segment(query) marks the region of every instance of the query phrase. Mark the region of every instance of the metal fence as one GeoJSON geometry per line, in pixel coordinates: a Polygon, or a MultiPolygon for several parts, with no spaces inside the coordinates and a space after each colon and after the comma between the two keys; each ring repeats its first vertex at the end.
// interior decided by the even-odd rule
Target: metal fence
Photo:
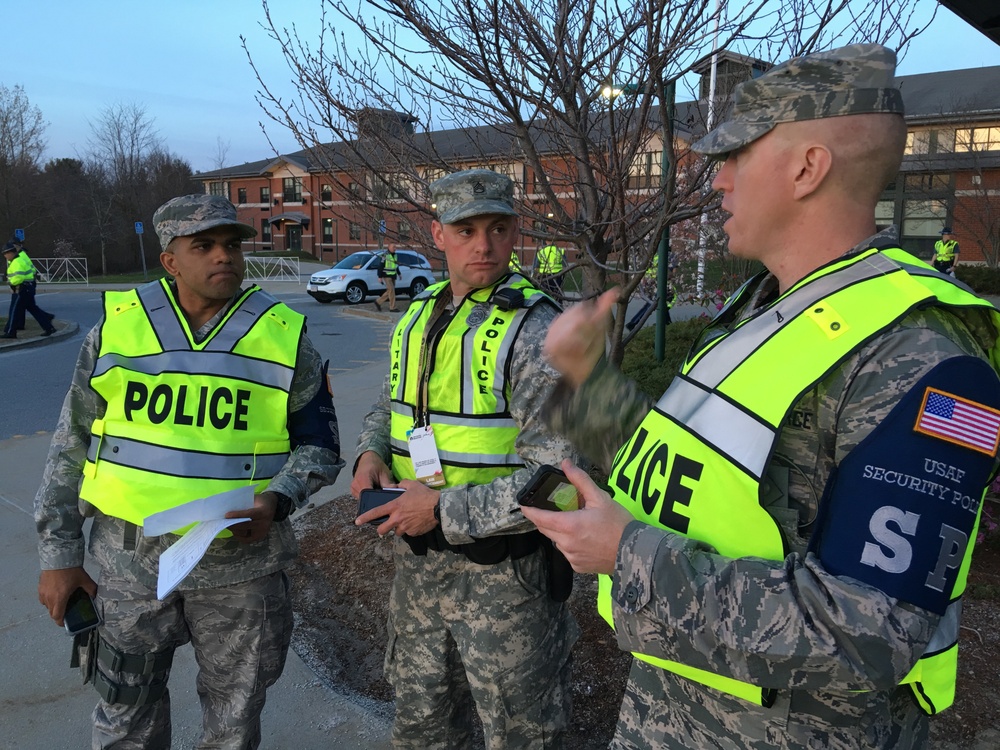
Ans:
{"type": "Polygon", "coordinates": [[[247,257],[245,279],[253,281],[269,280],[284,281],[293,281],[301,284],[300,271],[300,262],[298,258],[265,257],[247,257]]]}
{"type": "Polygon", "coordinates": [[[43,283],[80,283],[89,284],[88,262],[86,258],[32,258],[31,260],[36,270],[36,281],[43,283]]]}

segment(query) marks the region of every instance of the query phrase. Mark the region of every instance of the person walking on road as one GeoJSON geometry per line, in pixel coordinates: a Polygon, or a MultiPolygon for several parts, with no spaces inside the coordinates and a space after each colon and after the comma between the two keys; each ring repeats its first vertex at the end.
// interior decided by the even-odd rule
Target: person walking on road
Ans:
{"type": "Polygon", "coordinates": [[[396,304],[395,284],[399,274],[399,265],[396,253],[396,245],[393,243],[389,243],[385,254],[382,260],[380,271],[381,277],[386,287],[385,292],[376,300],[374,304],[377,310],[381,311],[381,304],[388,300],[390,312],[398,312],[396,304]]]}
{"type": "Polygon", "coordinates": [[[894,227],[876,232],[874,207],[901,165],[906,137],[902,96],[894,82],[896,54],[881,45],[860,44],[792,59],[735,88],[731,118],[691,146],[694,151],[724,160],[712,184],[722,195],[730,253],[761,262],[766,268],[738,289],[696,342],[680,373],[654,405],[601,357],[616,292],[570,309],[550,327],[545,353],[563,374],[548,420],[608,472],[611,497],[579,469],[563,464],[583,498],[583,510],[560,513],[523,509],[580,572],[601,573],[598,609],[613,627],[620,647],[635,654],[612,748],[895,749],[927,748],[930,718],[955,700],[961,604],[986,485],[997,472],[1000,440],[999,310],[900,247],[894,227]]]}
{"type": "Polygon", "coordinates": [[[106,292],[102,319],[84,341],[53,439],[35,505],[41,567],[38,597],[56,623],[62,626],[68,598],[79,588],[94,596],[104,623],[73,643],[86,681],[92,682],[101,698],[93,714],[93,747],[123,747],[168,750],[171,745],[169,674],[175,649],[191,641],[199,667],[197,685],[204,721],[197,748],[258,748],[261,740],[260,716],[268,689],[283,672],[293,621],[286,569],[298,550],[288,515],[319,488],[334,481],[341,467],[338,427],[324,365],[305,333],[305,318],[254,285],[244,289],[243,240],[257,233],[237,220],[235,207],[225,198],[202,194],[177,197],[160,206],[152,218],[163,249],[160,260],[170,277],[126,292],[106,292]],[[225,517],[244,520],[219,533],[192,571],[161,600],[156,597],[160,557],[188,528],[150,538],[143,534],[143,520],[154,513],[222,492],[253,487],[252,504],[225,517]],[[92,517],[88,546],[100,573],[96,582],[84,568],[83,524],[92,517]]]}
{"type": "Polygon", "coordinates": [[[2,337],[6,339],[16,339],[19,327],[23,328],[25,313],[30,313],[42,328],[42,336],[49,336],[56,332],[52,322],[55,316],[39,308],[35,300],[36,286],[36,270],[27,254],[17,242],[9,241],[3,246],[3,253],[7,263],[6,277],[12,296],[9,308],[7,323],[2,337]]]}
{"type": "Polygon", "coordinates": [[[396,326],[390,343],[391,367],[383,392],[363,422],[351,491],[356,498],[364,489],[399,486],[405,493],[356,519],[359,525],[386,516],[377,533],[394,533],[395,576],[390,595],[389,639],[384,674],[395,689],[396,711],[392,737],[395,748],[471,747],[471,710],[479,711],[488,750],[560,748],[571,718],[571,649],[580,631],[566,605],[571,571],[554,560],[552,548],[517,510],[516,496],[538,466],[576,455],[566,441],[551,434],[540,422],[540,411],[552,391],[557,374],[541,360],[541,344],[559,308],[520,274],[509,274],[508,262],[519,232],[511,179],[488,169],[458,171],[430,185],[437,218],[432,222],[432,237],[446,256],[450,280],[433,285],[415,299],[396,326]]]}

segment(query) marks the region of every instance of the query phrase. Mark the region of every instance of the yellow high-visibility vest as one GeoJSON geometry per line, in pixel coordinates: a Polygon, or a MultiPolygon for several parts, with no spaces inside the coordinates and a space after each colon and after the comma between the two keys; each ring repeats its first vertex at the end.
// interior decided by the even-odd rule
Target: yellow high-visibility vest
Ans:
{"type": "Polygon", "coordinates": [[[108,404],[105,416],[94,421],[80,496],[107,514],[141,525],[146,516],[198,498],[253,484],[259,494],[284,465],[291,450],[287,428],[288,400],[305,318],[255,286],[245,291],[206,339],[197,344],[168,282],[160,280],[127,292],[105,293],[100,352],[89,384],[108,404]]]}
{"type": "MultiPolygon", "coordinates": [[[[609,481],[616,501],[645,523],[709,543],[727,558],[756,557],[777,561],[786,555],[778,523],[759,504],[759,491],[784,417],[796,400],[878,332],[888,329],[920,304],[942,305],[960,316],[973,309],[989,309],[994,329],[990,363],[998,371],[996,336],[1000,336],[1000,315],[992,305],[959,287],[921,261],[899,249],[870,250],[823,268],[801,281],[771,306],[782,315],[753,316],[692,354],[665,393],[616,456],[609,481]],[[795,360],[796,367],[774,365],[795,360]]],[[[910,685],[917,701],[928,715],[946,709],[954,700],[957,664],[958,612],[974,545],[969,543],[951,595],[951,603],[928,650],[902,682],[910,685]]],[[[753,684],[638,652],[635,657],[677,674],[760,705],[770,705],[774,693],[753,684]]],[[[614,628],[610,578],[602,574],[599,581],[598,610],[614,628]]],[[[740,294],[749,288],[749,283],[732,297],[730,305],[744,304],[740,294]]]]}

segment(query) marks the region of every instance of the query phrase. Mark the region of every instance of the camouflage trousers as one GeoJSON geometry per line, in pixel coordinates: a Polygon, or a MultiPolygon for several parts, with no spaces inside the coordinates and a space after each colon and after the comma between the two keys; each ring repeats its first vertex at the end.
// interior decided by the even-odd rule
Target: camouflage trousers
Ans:
{"type": "MultiPolygon", "coordinates": [[[[282,673],[291,636],[293,621],[287,576],[282,572],[215,589],[175,590],[163,601],[157,600],[155,591],[133,580],[104,572],[99,583],[97,602],[105,620],[99,632],[110,645],[127,654],[143,655],[192,642],[199,667],[196,685],[203,712],[203,731],[195,747],[240,750],[257,748],[260,743],[260,715],[264,705],[266,690],[282,673]]],[[[159,700],[141,707],[99,701],[93,715],[93,749],[138,750],[170,749],[171,743],[170,697],[168,689],[159,700]]],[[[120,684],[136,685],[142,680],[141,676],[124,672],[106,672],[107,677],[120,684]]]]}
{"type": "Polygon", "coordinates": [[[392,736],[395,748],[448,749],[472,746],[471,717],[475,706],[482,721],[487,750],[562,748],[571,713],[571,649],[580,631],[565,603],[553,602],[549,596],[544,556],[538,551],[516,561],[508,559],[496,565],[478,565],[451,551],[429,551],[425,557],[412,554],[405,543],[395,540],[396,573],[391,593],[385,673],[395,690],[396,714],[392,736]]]}
{"type": "Polygon", "coordinates": [[[614,750],[717,748],[721,750],[772,750],[777,747],[792,750],[840,750],[885,749],[914,750],[928,746],[929,719],[919,709],[906,686],[890,691],[859,691],[819,692],[779,689],[774,706],[763,707],[717,691],[634,658],[620,713],[615,736],[610,748],[614,750]]]}

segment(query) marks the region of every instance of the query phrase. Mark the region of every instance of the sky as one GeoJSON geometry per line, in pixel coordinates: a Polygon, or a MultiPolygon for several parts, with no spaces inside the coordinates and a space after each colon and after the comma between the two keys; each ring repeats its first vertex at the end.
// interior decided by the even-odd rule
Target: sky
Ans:
{"type": "MultiPolygon", "coordinates": [[[[51,0],[5,1],[2,17],[7,44],[0,61],[0,84],[10,88],[21,84],[31,104],[38,107],[48,125],[46,159],[81,156],[88,151],[92,123],[110,106],[137,104],[144,107],[166,149],[188,161],[197,172],[216,168],[222,142],[228,148],[225,166],[263,159],[278,152],[291,152],[300,149],[288,131],[270,122],[267,128],[273,148],[258,123],[267,120],[255,99],[258,83],[241,44],[242,35],[268,83],[292,93],[289,74],[277,44],[262,30],[263,10],[259,0],[51,0]]],[[[912,42],[896,72],[901,75],[1000,65],[1000,47],[942,7],[929,30],[912,42]]],[[[272,0],[272,13],[285,24],[295,23],[306,42],[317,40],[321,0],[272,0]]],[[[918,0],[918,12],[929,14],[935,0],[918,0]]]]}

